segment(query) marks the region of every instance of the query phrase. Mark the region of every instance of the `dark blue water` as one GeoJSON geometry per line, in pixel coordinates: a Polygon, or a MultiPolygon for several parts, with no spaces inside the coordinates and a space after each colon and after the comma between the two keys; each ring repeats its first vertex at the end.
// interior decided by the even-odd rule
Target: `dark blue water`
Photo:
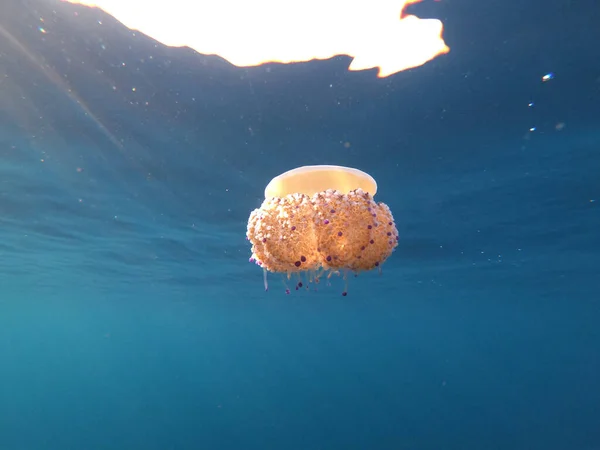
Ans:
{"type": "Polygon", "coordinates": [[[185,49],[167,48],[127,29],[100,12],[55,2],[4,0],[0,6],[0,450],[158,449],[449,449],[600,449],[600,152],[600,8],[596,1],[529,1],[510,6],[505,2],[447,1],[416,4],[412,12],[444,20],[451,53],[419,68],[378,80],[374,72],[348,72],[346,56],[319,63],[241,69],[185,49]],[[351,280],[347,298],[339,278],[317,292],[296,291],[287,297],[277,277],[271,277],[271,291],[263,292],[261,270],[250,263],[245,233],[249,212],[261,204],[265,184],[277,174],[304,164],[339,164],[367,170],[379,183],[378,199],[391,206],[400,232],[400,245],[379,275],[372,272],[351,280]],[[552,71],[554,79],[542,83],[542,76],[552,71]],[[38,32],[41,17],[47,34],[38,32]]]}

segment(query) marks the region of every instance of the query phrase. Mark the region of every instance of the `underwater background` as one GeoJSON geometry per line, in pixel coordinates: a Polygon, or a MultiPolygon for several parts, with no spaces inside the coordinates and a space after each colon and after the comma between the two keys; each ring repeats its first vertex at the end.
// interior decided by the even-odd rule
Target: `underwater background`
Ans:
{"type": "Polygon", "coordinates": [[[424,2],[410,8],[420,16],[442,18],[451,52],[423,66],[379,80],[375,70],[348,72],[350,58],[243,69],[185,48],[169,48],[127,28],[100,11],[49,0],[2,0],[0,7],[0,450],[75,449],[457,449],[600,450],[600,51],[600,7],[595,0],[506,2],[463,0],[424,2]],[[295,167],[311,164],[336,164],[364,169],[378,181],[377,199],[391,206],[400,235],[399,246],[381,270],[350,279],[348,297],[342,297],[343,281],[336,277],[316,292],[302,290],[286,295],[277,275],[270,275],[270,291],[264,292],[261,269],[249,263],[250,247],[245,238],[248,215],[262,203],[264,187],[273,177],[295,167]]]}

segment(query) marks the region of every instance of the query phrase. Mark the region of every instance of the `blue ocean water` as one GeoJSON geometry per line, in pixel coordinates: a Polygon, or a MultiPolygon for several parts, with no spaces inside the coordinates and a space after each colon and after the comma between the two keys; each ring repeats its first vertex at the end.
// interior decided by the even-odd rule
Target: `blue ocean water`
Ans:
{"type": "Polygon", "coordinates": [[[434,449],[600,449],[600,59],[598,52],[600,7],[593,1],[465,2],[425,2],[412,8],[418,15],[442,18],[451,53],[421,67],[379,80],[374,71],[348,72],[349,59],[243,69],[187,49],[168,48],[127,29],[104,13],[51,0],[4,0],[0,12],[0,450],[153,449],[434,449]],[[299,291],[287,296],[277,276],[271,276],[269,293],[263,290],[261,270],[247,261],[251,250],[245,239],[247,215],[261,204],[265,185],[277,174],[305,164],[338,164],[362,169],[377,178],[379,200],[391,206],[400,234],[400,246],[379,273],[366,273],[350,280],[348,297],[342,297],[343,282],[335,278],[316,292],[299,291]]]}

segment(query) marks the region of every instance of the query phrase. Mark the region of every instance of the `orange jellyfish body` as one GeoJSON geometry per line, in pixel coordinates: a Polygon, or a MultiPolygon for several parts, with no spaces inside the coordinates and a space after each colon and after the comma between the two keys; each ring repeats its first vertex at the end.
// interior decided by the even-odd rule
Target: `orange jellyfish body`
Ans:
{"type": "MultiPolygon", "coordinates": [[[[291,274],[295,272],[309,272],[309,281],[318,282],[323,273],[355,272],[368,271],[380,266],[391,254],[397,245],[398,234],[391,211],[387,205],[372,200],[377,188],[375,180],[365,173],[354,169],[337,166],[305,166],[285,173],[272,180],[265,190],[265,200],[260,207],[252,212],[248,221],[247,236],[252,245],[252,256],[250,260],[263,268],[265,275],[265,289],[267,289],[266,276],[267,271],[291,274]]],[[[296,287],[302,286],[301,280],[296,287]]]]}

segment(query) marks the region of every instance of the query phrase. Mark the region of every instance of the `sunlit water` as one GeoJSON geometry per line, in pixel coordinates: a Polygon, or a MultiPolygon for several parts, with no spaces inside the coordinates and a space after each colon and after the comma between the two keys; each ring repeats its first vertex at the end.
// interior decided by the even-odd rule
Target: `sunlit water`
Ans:
{"type": "MultiPolygon", "coordinates": [[[[347,72],[348,57],[311,64],[240,69],[184,49],[167,49],[127,30],[99,12],[81,13],[78,23],[67,19],[75,6],[56,3],[38,6],[11,4],[10,15],[0,14],[0,24],[20,45],[0,40],[0,446],[1,450],[84,449],[587,449],[600,448],[599,406],[600,172],[598,113],[600,64],[590,56],[599,37],[584,8],[558,16],[559,4],[545,2],[534,12],[540,23],[516,20],[505,6],[472,4],[469,14],[442,5],[450,47],[462,50],[417,69],[382,80],[372,72],[347,72]],[[368,272],[350,280],[348,297],[341,297],[342,280],[288,295],[275,275],[266,294],[260,269],[247,261],[251,251],[245,239],[247,215],[262,202],[264,187],[273,176],[303,164],[340,164],[363,169],[378,179],[378,197],[393,209],[401,243],[380,274],[368,272]],[[40,15],[52,24],[42,40],[38,28],[40,15]],[[465,30],[475,17],[488,24],[465,30]],[[511,24],[510,36],[501,33],[502,24],[511,24]],[[537,38],[547,27],[560,31],[537,38]]],[[[519,14],[535,16],[523,6],[519,14]]]]}

